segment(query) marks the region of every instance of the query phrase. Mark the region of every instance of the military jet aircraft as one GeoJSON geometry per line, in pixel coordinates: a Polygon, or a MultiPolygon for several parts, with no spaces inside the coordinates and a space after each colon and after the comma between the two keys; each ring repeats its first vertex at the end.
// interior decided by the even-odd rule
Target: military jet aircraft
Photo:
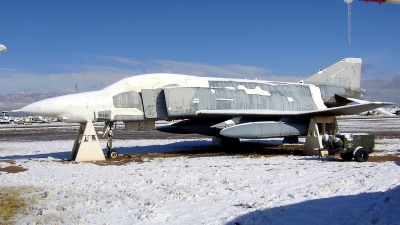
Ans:
{"type": "Polygon", "coordinates": [[[138,75],[123,79],[101,90],[67,95],[43,100],[26,106],[19,110],[31,114],[58,118],[64,122],[81,123],[81,127],[74,145],[71,157],[77,161],[93,160],[103,160],[104,154],[101,150],[92,122],[105,121],[105,128],[104,133],[109,135],[107,156],[111,158],[117,157],[118,153],[112,149],[113,123],[117,121],[123,121],[127,130],[144,130],[155,129],[155,120],[181,120],[173,125],[158,127],[159,131],[174,133],[195,133],[218,137],[224,146],[234,146],[239,143],[239,139],[247,139],[277,137],[293,137],[309,135],[311,123],[319,118],[330,118],[340,115],[354,114],[393,104],[386,102],[369,102],[361,99],[363,91],[360,87],[362,58],[345,58],[325,69],[321,70],[312,76],[297,83],[240,79],[216,78],[162,73],[138,75]],[[77,156],[79,149],[87,149],[82,156],[77,156]]]}

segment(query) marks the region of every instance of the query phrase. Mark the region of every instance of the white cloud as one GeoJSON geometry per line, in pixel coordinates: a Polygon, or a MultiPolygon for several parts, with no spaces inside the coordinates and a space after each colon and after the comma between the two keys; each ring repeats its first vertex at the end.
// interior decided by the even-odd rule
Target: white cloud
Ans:
{"type": "Polygon", "coordinates": [[[121,63],[126,64],[133,66],[143,65],[143,63],[139,61],[132,59],[125,58],[116,56],[111,56],[95,55],[91,55],[94,57],[108,61],[112,61],[121,63]]]}
{"type": "Polygon", "coordinates": [[[367,91],[364,94],[365,99],[373,101],[385,101],[392,102],[396,103],[397,106],[400,106],[400,100],[398,97],[399,93],[400,93],[398,88],[400,85],[400,73],[395,76],[391,77],[378,78],[370,79],[363,79],[361,82],[361,87],[367,91]]]}
{"type": "Polygon", "coordinates": [[[227,65],[219,66],[210,65],[202,63],[185,62],[181,62],[166,60],[153,60],[156,64],[156,70],[158,69],[164,72],[169,72],[173,73],[186,74],[198,76],[216,76],[221,77],[244,78],[249,78],[247,79],[257,78],[265,76],[272,71],[264,68],[242,65],[231,64],[227,65]]]}

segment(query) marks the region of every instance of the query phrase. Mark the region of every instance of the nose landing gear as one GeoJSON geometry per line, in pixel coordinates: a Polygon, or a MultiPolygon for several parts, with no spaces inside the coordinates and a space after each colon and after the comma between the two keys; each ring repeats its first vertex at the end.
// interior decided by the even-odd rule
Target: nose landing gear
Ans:
{"type": "Polygon", "coordinates": [[[104,127],[103,136],[103,138],[106,134],[108,135],[107,142],[107,149],[108,147],[107,157],[111,159],[114,159],[118,157],[118,153],[117,151],[112,149],[112,139],[114,131],[114,122],[110,121],[111,122],[106,122],[104,127]]]}

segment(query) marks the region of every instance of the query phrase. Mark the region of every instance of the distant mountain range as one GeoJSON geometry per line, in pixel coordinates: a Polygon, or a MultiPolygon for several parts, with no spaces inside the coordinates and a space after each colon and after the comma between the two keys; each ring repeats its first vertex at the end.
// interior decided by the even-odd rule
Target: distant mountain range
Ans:
{"type": "Polygon", "coordinates": [[[19,109],[31,103],[45,99],[58,96],[75,93],[75,91],[71,90],[66,90],[62,91],[28,91],[24,92],[12,93],[1,95],[0,96],[0,110],[3,111],[9,111],[19,109]]]}

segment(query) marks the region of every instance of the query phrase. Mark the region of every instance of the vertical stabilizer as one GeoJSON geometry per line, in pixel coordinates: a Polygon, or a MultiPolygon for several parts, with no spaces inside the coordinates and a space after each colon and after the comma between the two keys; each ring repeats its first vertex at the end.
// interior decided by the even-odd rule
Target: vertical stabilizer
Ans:
{"type": "Polygon", "coordinates": [[[319,85],[325,85],[341,87],[351,89],[360,89],[361,74],[361,70],[362,58],[345,58],[340,61],[332,65],[325,69],[322,69],[317,73],[307,78],[302,81],[304,83],[319,85]]]}

